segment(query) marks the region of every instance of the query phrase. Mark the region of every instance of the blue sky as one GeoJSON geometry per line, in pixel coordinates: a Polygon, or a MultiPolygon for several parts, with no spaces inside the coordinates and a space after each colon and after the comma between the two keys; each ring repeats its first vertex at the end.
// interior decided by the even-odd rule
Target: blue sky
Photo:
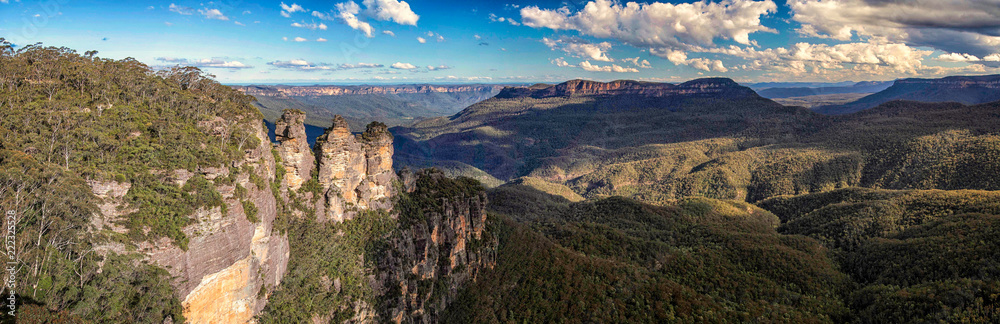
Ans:
{"type": "Polygon", "coordinates": [[[136,2],[132,1],[0,0],[0,36],[17,44],[36,43],[99,51],[99,56],[113,58],[133,57],[151,66],[196,65],[213,74],[223,83],[505,83],[554,82],[577,78],[600,80],[631,79],[672,82],[711,76],[727,76],[741,82],[800,81],[890,80],[901,77],[1000,73],[1000,0],[903,1],[899,0],[757,0],[622,2],[604,0],[582,1],[432,1],[366,0],[344,1],[199,1],[136,2]]]}

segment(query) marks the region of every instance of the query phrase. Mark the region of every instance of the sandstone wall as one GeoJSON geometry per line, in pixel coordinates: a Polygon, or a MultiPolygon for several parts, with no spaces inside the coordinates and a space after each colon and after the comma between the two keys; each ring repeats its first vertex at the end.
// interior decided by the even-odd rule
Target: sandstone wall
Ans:
{"type": "MultiPolygon", "coordinates": [[[[382,320],[398,323],[437,323],[442,313],[457,296],[459,290],[465,283],[476,280],[480,272],[495,267],[497,240],[485,231],[487,198],[483,190],[473,194],[461,193],[439,198],[441,208],[425,210],[426,220],[401,225],[399,235],[394,237],[391,242],[392,250],[388,251],[385,258],[378,262],[378,276],[373,284],[375,289],[386,301],[381,308],[382,320]]],[[[423,170],[416,177],[424,177],[422,184],[433,186],[440,181],[449,181],[441,172],[434,170],[423,170]]],[[[415,189],[412,185],[406,188],[410,191],[415,189]]],[[[403,174],[403,178],[409,178],[408,174],[403,174]]]]}
{"type": "MultiPolygon", "coordinates": [[[[269,187],[259,188],[254,185],[247,174],[243,174],[236,180],[248,190],[248,200],[254,203],[258,210],[259,223],[251,223],[246,217],[241,200],[234,196],[235,186],[216,186],[228,208],[224,215],[221,208],[201,209],[191,216],[198,221],[182,229],[189,239],[188,248],[185,252],[168,239],[139,243],[138,248],[150,261],[164,268],[175,278],[173,285],[184,308],[184,315],[190,323],[247,323],[266,304],[266,296],[258,296],[262,286],[269,292],[279,284],[287,266],[289,249],[287,236],[274,232],[272,226],[276,215],[275,200],[269,187]]],[[[228,175],[230,167],[239,168],[246,164],[252,166],[256,174],[267,181],[273,179],[275,165],[266,131],[260,123],[254,123],[256,135],[262,144],[247,150],[246,158],[226,166],[196,170],[209,180],[228,175]]],[[[125,216],[128,212],[116,210],[130,186],[112,182],[90,182],[95,195],[102,199],[101,214],[94,217],[98,227],[124,231],[110,223],[125,216]]],[[[171,181],[181,185],[194,174],[185,169],[162,173],[165,181],[171,181]]]]}
{"type": "Polygon", "coordinates": [[[314,148],[318,162],[318,180],[323,192],[322,206],[316,208],[325,212],[316,214],[319,221],[334,221],[338,222],[354,218],[358,210],[377,209],[392,210],[393,184],[396,178],[392,165],[393,139],[386,126],[380,123],[371,123],[363,134],[356,135],[352,134],[345,119],[337,114],[333,120],[332,125],[324,134],[319,137],[314,148]]]}

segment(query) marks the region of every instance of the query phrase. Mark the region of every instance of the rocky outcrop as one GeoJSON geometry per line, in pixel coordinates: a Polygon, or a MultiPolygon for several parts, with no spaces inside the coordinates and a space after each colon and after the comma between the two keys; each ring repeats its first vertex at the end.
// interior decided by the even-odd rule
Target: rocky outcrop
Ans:
{"type": "Polygon", "coordinates": [[[302,183],[311,177],[311,173],[315,167],[315,160],[308,143],[304,123],[306,116],[304,112],[296,110],[285,110],[281,118],[275,124],[276,128],[275,133],[278,144],[276,148],[282,161],[281,162],[286,172],[284,182],[285,187],[292,190],[297,190],[301,187],[302,183]]]}
{"type": "Polygon", "coordinates": [[[392,210],[393,181],[397,178],[392,168],[393,138],[385,125],[377,122],[369,124],[364,133],[357,135],[352,134],[345,119],[338,115],[333,119],[332,126],[318,138],[314,148],[318,161],[318,181],[324,194],[323,205],[316,209],[326,211],[317,215],[319,221],[341,221],[353,218],[357,211],[371,209],[392,210]]]}
{"type": "Polygon", "coordinates": [[[135,210],[120,208],[126,205],[123,199],[131,188],[132,184],[127,182],[104,181],[91,180],[87,182],[92,192],[99,200],[98,206],[100,214],[91,216],[91,221],[92,229],[97,231],[104,230],[111,230],[118,233],[126,233],[125,227],[119,224],[123,217],[135,210]]]}
{"type": "MultiPolygon", "coordinates": [[[[409,184],[406,188],[411,199],[434,202],[423,207],[423,218],[416,215],[399,215],[401,224],[398,233],[390,242],[392,248],[378,264],[378,274],[374,288],[382,297],[383,303],[380,310],[382,321],[391,321],[397,323],[437,323],[441,314],[456,297],[459,290],[463,285],[476,279],[480,272],[495,267],[497,239],[485,232],[487,198],[484,190],[477,184],[464,183],[450,179],[438,170],[424,170],[417,175],[421,188],[409,184]]],[[[401,177],[405,179],[413,176],[405,169],[401,177]]]]}
{"type": "Polygon", "coordinates": [[[504,87],[499,85],[390,85],[388,86],[234,86],[234,88],[246,94],[256,96],[281,97],[308,96],[328,96],[351,95],[428,93],[484,92],[491,92],[499,90],[504,87]]]}
{"type": "MultiPolygon", "coordinates": [[[[241,173],[235,181],[248,190],[245,198],[235,197],[235,185],[216,184],[215,188],[222,195],[226,208],[199,209],[191,217],[197,221],[182,229],[189,240],[186,251],[166,238],[138,244],[138,251],[153,263],[167,270],[174,279],[173,286],[184,308],[184,315],[190,323],[247,323],[265,306],[267,296],[260,291],[272,291],[280,282],[286,269],[289,255],[288,237],[273,230],[272,225],[276,216],[276,202],[269,186],[257,187],[251,180],[250,174],[241,173]],[[244,199],[256,205],[259,222],[249,221],[242,203],[244,199]]],[[[266,131],[258,121],[254,132],[261,144],[246,151],[245,159],[226,166],[199,168],[195,172],[180,170],[154,172],[162,177],[162,181],[181,186],[196,173],[211,181],[229,173],[229,167],[240,168],[246,165],[259,177],[269,181],[273,178],[275,167],[266,131]]],[[[130,211],[118,208],[130,188],[127,183],[90,181],[93,194],[102,199],[101,214],[92,218],[98,220],[97,227],[123,232],[124,228],[116,226],[114,222],[130,211]]],[[[123,249],[105,249],[112,252],[123,249]]]]}
{"type": "Polygon", "coordinates": [[[621,80],[609,82],[603,82],[584,80],[573,80],[555,85],[540,84],[529,87],[506,87],[495,97],[500,98],[513,98],[528,97],[537,98],[606,95],[634,95],[650,97],[689,96],[699,95],[730,98],[743,97],[757,97],[756,93],[751,89],[741,86],[731,79],[723,78],[707,78],[694,80],[677,85],[668,83],[645,82],[628,80],[621,80]]]}

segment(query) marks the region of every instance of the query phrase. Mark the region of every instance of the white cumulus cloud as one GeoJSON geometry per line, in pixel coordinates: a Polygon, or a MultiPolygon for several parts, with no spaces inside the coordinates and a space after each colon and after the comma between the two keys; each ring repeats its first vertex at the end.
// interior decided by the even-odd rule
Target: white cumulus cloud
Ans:
{"type": "Polygon", "coordinates": [[[172,3],[168,6],[169,11],[177,13],[183,15],[189,15],[193,14],[194,10],[193,8],[184,6],[179,6],[173,3],[172,3]]]}
{"type": "Polygon", "coordinates": [[[204,9],[200,9],[199,12],[200,13],[207,19],[213,19],[227,21],[230,19],[219,10],[217,9],[210,9],[206,8],[204,9]]]}
{"type": "Polygon", "coordinates": [[[647,60],[640,60],[640,57],[636,57],[634,58],[625,58],[621,60],[624,62],[628,62],[635,66],[639,67],[640,68],[651,68],[651,63],[647,60]]]}
{"type": "Polygon", "coordinates": [[[749,35],[758,32],[773,32],[774,30],[762,25],[759,17],[776,11],[777,5],[771,0],[756,1],[750,0],[729,0],[718,2],[701,1],[692,3],[643,3],[629,2],[624,5],[608,0],[596,0],[587,3],[583,9],[575,12],[566,7],[555,9],[542,9],[536,6],[523,7],[520,11],[523,24],[530,27],[558,30],[574,30],[584,35],[614,39],[639,47],[668,48],[678,48],[685,49],[694,46],[713,46],[715,39],[730,39],[741,44],[750,44],[749,35]]]}
{"type": "Polygon", "coordinates": [[[419,15],[415,14],[411,9],[409,5],[406,1],[388,0],[364,0],[363,3],[366,8],[366,13],[378,20],[385,21],[392,21],[402,25],[416,25],[419,19],[419,15]]]}
{"type": "Polygon", "coordinates": [[[861,0],[791,0],[787,3],[793,13],[792,19],[803,26],[797,31],[807,36],[831,38],[849,42],[853,37],[880,38],[888,42],[902,43],[912,46],[928,46],[950,53],[966,53],[979,56],[1000,52],[1000,0],[945,0],[923,1],[861,0]]]}
{"type": "Polygon", "coordinates": [[[357,16],[361,10],[359,5],[353,1],[349,2],[339,3],[335,5],[338,12],[338,17],[342,19],[344,23],[353,29],[358,30],[365,34],[369,38],[373,37],[373,27],[368,23],[359,19],[357,16]]]}
{"type": "Polygon", "coordinates": [[[391,68],[398,69],[411,70],[416,69],[418,68],[414,65],[409,63],[396,62],[390,66],[391,68]]]}
{"type": "Polygon", "coordinates": [[[615,61],[606,55],[605,51],[611,49],[612,45],[607,42],[593,44],[585,40],[579,38],[565,37],[557,39],[543,38],[541,42],[553,50],[560,50],[572,56],[582,58],[592,59],[598,61],[610,62],[615,61]]]}
{"type": "Polygon", "coordinates": [[[280,3],[281,11],[281,15],[286,18],[290,17],[291,12],[292,13],[299,12],[307,12],[304,8],[299,5],[294,3],[291,5],[287,5],[283,2],[280,3]]]}
{"type": "Polygon", "coordinates": [[[621,66],[613,64],[608,66],[599,66],[591,64],[589,61],[584,61],[579,64],[579,67],[587,71],[596,72],[616,72],[620,73],[631,72],[639,72],[638,69],[621,67],[621,66]]]}

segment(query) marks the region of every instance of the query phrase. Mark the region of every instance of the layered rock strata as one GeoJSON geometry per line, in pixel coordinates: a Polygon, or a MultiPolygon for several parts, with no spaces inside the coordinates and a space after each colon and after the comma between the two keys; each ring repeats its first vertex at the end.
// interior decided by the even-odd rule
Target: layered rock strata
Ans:
{"type": "MultiPolygon", "coordinates": [[[[167,270],[174,279],[173,285],[184,308],[184,316],[191,323],[247,323],[265,306],[266,295],[259,292],[273,290],[280,282],[286,269],[289,255],[289,244],[286,236],[273,230],[272,226],[276,216],[275,199],[269,186],[256,187],[249,174],[241,174],[235,181],[248,190],[245,198],[235,197],[235,185],[215,185],[226,205],[226,213],[222,208],[200,209],[190,216],[197,221],[182,229],[189,240],[186,251],[166,238],[138,244],[138,250],[150,261],[167,270]],[[250,222],[243,207],[243,199],[256,205],[258,223],[250,222]]],[[[246,165],[258,177],[269,180],[273,179],[275,166],[266,132],[260,123],[252,123],[256,125],[254,132],[261,144],[246,151],[245,159],[218,168],[201,168],[196,171],[210,181],[229,172],[229,167],[240,168],[246,165]]],[[[101,214],[94,218],[111,221],[125,216],[118,206],[122,205],[121,197],[125,196],[130,188],[127,184],[92,181],[90,186],[95,196],[102,199],[101,214]]],[[[159,172],[165,182],[181,185],[195,174],[186,170],[174,170],[170,172],[159,172]]],[[[120,253],[125,251],[118,249],[110,249],[120,253]]],[[[112,227],[120,232],[125,229],[112,227]]],[[[96,225],[107,227],[108,223],[96,225]]]]}
{"type": "Polygon", "coordinates": [[[276,140],[280,143],[276,148],[279,153],[282,160],[281,162],[286,171],[284,182],[288,189],[297,190],[301,187],[302,183],[306,181],[311,177],[311,173],[315,167],[315,160],[308,143],[304,123],[305,117],[305,113],[297,110],[287,110],[275,124],[276,128],[275,132],[276,140]]]}
{"type": "Polygon", "coordinates": [[[353,135],[345,119],[337,114],[332,122],[332,126],[318,138],[314,148],[318,162],[318,181],[323,193],[324,205],[317,209],[326,211],[317,215],[319,221],[334,221],[338,222],[353,218],[359,210],[378,209],[392,210],[393,182],[397,179],[392,166],[393,138],[385,125],[377,122],[370,124],[363,134],[353,135]]]}

